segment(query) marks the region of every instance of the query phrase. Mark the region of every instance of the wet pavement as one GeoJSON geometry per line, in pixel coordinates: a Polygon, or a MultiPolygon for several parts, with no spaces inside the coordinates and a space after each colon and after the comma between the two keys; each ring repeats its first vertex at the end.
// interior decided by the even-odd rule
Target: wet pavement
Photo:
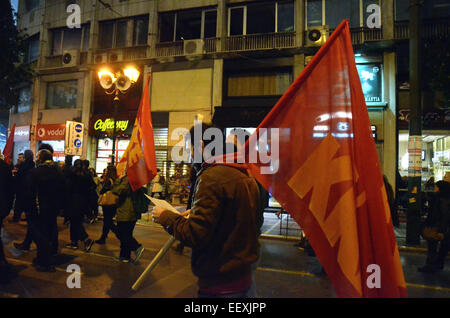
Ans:
{"type": "MultiPolygon", "coordinates": [[[[8,285],[0,285],[0,297],[46,297],[59,298],[74,297],[93,298],[116,297],[186,298],[197,297],[196,279],[190,270],[190,249],[186,247],[181,255],[172,249],[165,255],[138,291],[134,291],[130,288],[170,236],[158,225],[151,222],[151,218],[144,217],[140,225],[136,226],[135,237],[145,248],[144,254],[137,264],[121,263],[115,259],[119,253],[119,242],[111,232],[105,245],[94,244],[90,253],[79,250],[72,250],[64,247],[69,241],[69,231],[59,218],[59,231],[60,255],[58,259],[57,271],[53,273],[38,273],[31,264],[36,253],[34,244],[31,252],[20,252],[13,247],[13,242],[22,240],[26,232],[26,223],[11,224],[5,219],[3,236],[7,258],[19,275],[8,285]],[[76,264],[80,266],[81,274],[81,289],[71,289],[67,287],[66,282],[70,274],[66,270],[69,264],[76,264]]],[[[274,239],[272,235],[279,235],[281,218],[267,214],[261,240],[261,257],[255,275],[257,296],[264,298],[327,298],[336,296],[329,280],[322,272],[321,266],[315,257],[308,256],[303,250],[297,247],[296,234],[287,235],[280,239],[274,239]]],[[[450,298],[450,263],[442,272],[431,274],[418,273],[417,268],[425,263],[424,248],[400,249],[401,260],[407,283],[409,297],[441,297],[450,298]]],[[[103,222],[99,221],[86,227],[88,233],[93,240],[99,238],[103,222]]],[[[401,241],[402,228],[396,232],[401,241]]],[[[295,228],[294,222],[288,225],[295,228]]]]}

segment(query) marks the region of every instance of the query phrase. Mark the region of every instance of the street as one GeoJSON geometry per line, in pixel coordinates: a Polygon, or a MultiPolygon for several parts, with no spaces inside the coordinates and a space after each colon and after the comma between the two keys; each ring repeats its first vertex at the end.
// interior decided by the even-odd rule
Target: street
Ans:
{"type": "MultiPolygon", "coordinates": [[[[136,225],[135,238],[145,246],[144,254],[137,264],[121,263],[115,259],[119,252],[119,242],[111,232],[105,245],[94,244],[90,253],[85,253],[82,249],[76,250],[66,249],[65,245],[69,240],[69,230],[59,217],[59,231],[60,255],[58,259],[57,271],[53,273],[38,273],[31,264],[36,252],[34,243],[30,252],[20,252],[13,247],[13,242],[22,240],[26,232],[26,222],[14,223],[5,222],[3,237],[8,261],[19,274],[9,285],[0,285],[0,297],[87,298],[195,298],[197,293],[196,280],[190,269],[190,248],[185,248],[181,256],[173,248],[166,254],[138,291],[136,293],[130,288],[169,237],[160,226],[151,222],[136,225]],[[66,282],[70,274],[66,271],[69,264],[78,264],[81,269],[81,288],[68,289],[66,282]]],[[[335,298],[336,295],[327,276],[321,272],[320,264],[315,257],[308,256],[305,252],[297,247],[295,241],[289,240],[261,238],[261,257],[255,276],[257,295],[262,298],[335,298]]],[[[401,250],[401,260],[406,280],[409,297],[450,297],[450,270],[448,266],[441,272],[433,274],[425,274],[417,272],[417,267],[424,264],[426,256],[422,250],[408,251],[401,250]]],[[[100,235],[103,224],[100,220],[92,225],[85,225],[90,238],[97,239],[100,235]]],[[[277,224],[275,220],[270,228],[276,228],[277,224]]]]}

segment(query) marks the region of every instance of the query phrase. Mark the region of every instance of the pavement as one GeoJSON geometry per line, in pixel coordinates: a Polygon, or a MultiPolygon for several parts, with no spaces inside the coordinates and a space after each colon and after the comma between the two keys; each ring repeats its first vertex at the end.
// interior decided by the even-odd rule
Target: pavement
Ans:
{"type": "MultiPolygon", "coordinates": [[[[148,215],[144,215],[134,232],[135,238],[146,247],[142,257],[136,264],[119,262],[115,259],[119,253],[119,242],[111,232],[105,245],[94,244],[90,253],[79,250],[72,250],[64,247],[69,241],[69,229],[63,223],[61,217],[58,221],[60,250],[58,258],[57,271],[53,273],[38,273],[31,264],[36,253],[34,244],[30,252],[20,252],[13,247],[13,242],[22,240],[26,232],[26,222],[12,224],[5,220],[3,235],[7,259],[18,275],[8,284],[0,286],[0,297],[13,298],[171,298],[195,298],[197,293],[196,280],[190,269],[190,248],[185,248],[181,255],[172,249],[164,256],[137,292],[130,288],[170,236],[157,224],[153,223],[148,215]],[[67,283],[73,273],[66,270],[70,264],[79,265],[81,288],[68,288],[67,283]]],[[[278,217],[273,214],[266,214],[261,238],[261,257],[255,275],[256,289],[258,297],[265,298],[335,298],[336,295],[328,278],[323,272],[317,258],[309,256],[297,246],[298,238],[295,233],[302,231],[292,220],[285,219],[286,215],[278,217]]],[[[450,298],[450,267],[448,263],[443,271],[432,274],[418,273],[417,268],[425,263],[423,247],[413,250],[399,250],[409,297],[442,298],[450,298]]],[[[85,226],[90,238],[96,239],[100,237],[103,222],[99,221],[85,226]]],[[[404,234],[401,228],[395,232],[400,238],[404,234]]]]}

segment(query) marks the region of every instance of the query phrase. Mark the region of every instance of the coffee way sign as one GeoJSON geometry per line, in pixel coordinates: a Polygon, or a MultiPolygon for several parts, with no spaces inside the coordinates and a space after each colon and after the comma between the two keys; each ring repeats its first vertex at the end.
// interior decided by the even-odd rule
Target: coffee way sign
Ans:
{"type": "MultiPolygon", "coordinates": [[[[104,132],[108,130],[113,130],[114,128],[114,120],[109,118],[108,118],[104,120],[100,119],[99,119],[95,122],[94,126],[94,130],[104,132]]],[[[129,123],[129,120],[117,120],[116,123],[116,129],[121,131],[125,131],[128,127],[129,123]]]]}

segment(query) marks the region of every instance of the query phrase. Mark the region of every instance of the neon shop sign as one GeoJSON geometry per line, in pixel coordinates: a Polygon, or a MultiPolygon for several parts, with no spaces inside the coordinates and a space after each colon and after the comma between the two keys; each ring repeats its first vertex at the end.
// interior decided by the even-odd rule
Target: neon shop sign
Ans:
{"type": "MultiPolygon", "coordinates": [[[[99,119],[95,122],[94,126],[94,130],[96,131],[100,131],[105,132],[106,130],[110,130],[114,129],[114,120],[109,118],[105,120],[99,119]]],[[[128,128],[129,120],[121,120],[117,121],[116,122],[116,129],[118,129],[122,131],[124,131],[128,128]]]]}

